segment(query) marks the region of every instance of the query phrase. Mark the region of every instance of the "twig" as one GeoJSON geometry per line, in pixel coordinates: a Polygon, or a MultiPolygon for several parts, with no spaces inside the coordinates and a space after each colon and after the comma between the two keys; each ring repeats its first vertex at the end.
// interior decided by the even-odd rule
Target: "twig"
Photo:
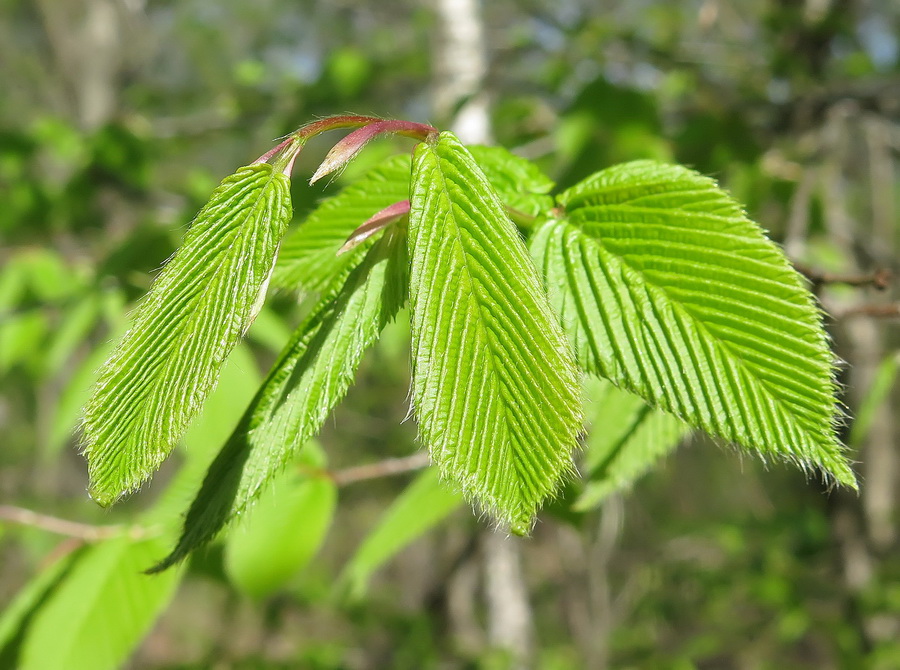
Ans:
{"type": "Polygon", "coordinates": [[[884,268],[879,269],[869,274],[849,274],[831,273],[818,270],[801,263],[793,262],[794,268],[803,275],[815,286],[819,286],[827,284],[842,284],[859,287],[870,285],[879,290],[884,290],[888,288],[893,278],[893,274],[891,270],[884,268]]]}
{"type": "Polygon", "coordinates": [[[343,486],[363,481],[401,474],[421,469],[427,466],[429,462],[429,454],[422,452],[407,457],[382,460],[375,463],[352,467],[336,471],[331,474],[331,478],[337,486],[343,486]]]}
{"type": "MultiPolygon", "coordinates": [[[[0,520],[15,524],[37,528],[53,533],[79,539],[88,542],[95,542],[140,530],[120,525],[97,526],[68,520],[40,513],[24,508],[8,505],[0,505],[0,520]]],[[[140,529],[141,535],[144,530],[140,529]]]]}
{"type": "Polygon", "coordinates": [[[884,304],[870,304],[853,306],[840,310],[830,310],[831,315],[837,320],[856,317],[895,318],[900,316],[900,304],[899,302],[884,304]]]}

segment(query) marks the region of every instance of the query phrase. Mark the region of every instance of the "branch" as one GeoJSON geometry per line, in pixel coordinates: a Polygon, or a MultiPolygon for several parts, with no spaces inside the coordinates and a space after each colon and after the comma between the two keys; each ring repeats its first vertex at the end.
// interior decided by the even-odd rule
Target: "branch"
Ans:
{"type": "Polygon", "coordinates": [[[24,508],[8,505],[0,505],[0,520],[19,525],[36,528],[57,534],[79,539],[85,542],[95,542],[123,535],[129,532],[143,535],[144,529],[119,525],[97,526],[67,520],[40,513],[24,508]]]}
{"type": "Polygon", "coordinates": [[[421,469],[429,465],[429,457],[427,453],[423,452],[406,457],[383,460],[375,463],[352,467],[332,472],[330,476],[337,486],[343,486],[369,480],[401,474],[421,469]]]}
{"type": "Polygon", "coordinates": [[[794,268],[803,275],[816,287],[828,284],[843,284],[857,287],[872,286],[878,290],[885,290],[889,287],[893,277],[892,271],[885,268],[878,269],[869,274],[844,274],[821,271],[799,262],[793,262],[794,268]]]}
{"type": "Polygon", "coordinates": [[[842,310],[829,310],[832,316],[837,320],[855,317],[893,318],[900,317],[900,302],[896,302],[885,304],[873,304],[859,305],[848,307],[842,310]]]}

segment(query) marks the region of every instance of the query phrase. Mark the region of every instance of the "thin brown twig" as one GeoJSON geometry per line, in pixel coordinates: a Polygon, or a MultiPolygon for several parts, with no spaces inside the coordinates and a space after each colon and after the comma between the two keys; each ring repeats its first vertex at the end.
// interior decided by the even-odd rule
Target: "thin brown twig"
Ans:
{"type": "Polygon", "coordinates": [[[900,303],[895,302],[886,304],[866,304],[853,306],[840,310],[831,310],[831,315],[837,320],[856,317],[893,318],[900,317],[900,303]]]}
{"type": "Polygon", "coordinates": [[[796,270],[803,275],[815,286],[819,286],[827,284],[843,284],[856,287],[871,286],[879,290],[884,290],[888,288],[893,278],[893,272],[886,268],[880,268],[868,274],[851,274],[831,273],[815,269],[802,263],[794,262],[793,265],[796,270]]]}
{"type": "MultiPolygon", "coordinates": [[[[87,542],[96,542],[128,534],[131,537],[141,537],[148,533],[149,529],[138,526],[114,525],[99,526],[68,520],[34,511],[29,509],[10,505],[0,505],[0,521],[35,528],[87,542]]],[[[429,457],[427,453],[418,453],[407,457],[387,459],[378,462],[344,469],[331,472],[323,470],[308,471],[312,474],[328,477],[338,486],[344,486],[364,481],[401,474],[421,469],[428,465],[429,457]]]]}
{"type": "Polygon", "coordinates": [[[429,462],[429,457],[427,453],[422,452],[407,457],[387,459],[374,463],[347,468],[331,473],[331,478],[337,486],[343,486],[363,481],[401,474],[421,469],[427,466],[429,462]]]}
{"type": "Polygon", "coordinates": [[[118,525],[97,526],[68,520],[40,513],[29,509],[8,505],[0,505],[0,521],[37,528],[56,534],[80,539],[86,542],[95,542],[135,531],[136,529],[118,525]]]}

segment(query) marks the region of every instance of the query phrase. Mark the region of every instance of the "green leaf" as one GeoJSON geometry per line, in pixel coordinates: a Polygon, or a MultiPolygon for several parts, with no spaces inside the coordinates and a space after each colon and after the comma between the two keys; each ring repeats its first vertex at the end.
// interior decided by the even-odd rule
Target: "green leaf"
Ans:
{"type": "Polygon", "coordinates": [[[333,197],[322,202],[295,231],[286,237],[273,274],[272,285],[277,288],[305,292],[327,292],[332,285],[343,280],[353,267],[357,266],[365,252],[366,245],[351,253],[337,255],[338,251],[352,232],[373,215],[392,204],[408,199],[409,185],[410,159],[408,155],[398,155],[391,158],[333,197]]]}
{"type": "Polygon", "coordinates": [[[222,445],[235,429],[245,409],[251,401],[262,380],[253,354],[246,343],[241,343],[234,350],[222,369],[219,382],[206,401],[202,410],[185,433],[180,446],[182,457],[179,468],[160,496],[144,516],[144,524],[160,523],[176,529],[181,522],[184,509],[197,495],[206,473],[222,445]]]}
{"type": "Polygon", "coordinates": [[[212,539],[229,521],[244,510],[261,492],[264,486],[294,458],[299,448],[317,433],[332,410],[347,391],[365,351],[377,338],[381,330],[403,304],[407,284],[405,244],[402,233],[391,230],[370,250],[362,264],[351,273],[344,288],[337,297],[327,295],[300,326],[251,403],[234,432],[211,465],[203,484],[187,515],[181,538],[172,553],[152,570],[162,570],[186,557],[190,552],[212,539]]]}
{"type": "Polygon", "coordinates": [[[45,670],[49,668],[64,668],[68,670],[100,670],[117,668],[144,636],[174,594],[181,575],[178,571],[151,577],[139,572],[164,544],[160,538],[138,540],[122,537],[94,545],[80,557],[42,607],[35,613],[22,646],[17,669],[22,670],[45,670]]]}
{"type": "Polygon", "coordinates": [[[225,571],[231,581],[245,593],[256,598],[263,598],[277,591],[308,564],[320,547],[331,525],[337,501],[337,487],[324,471],[325,457],[318,445],[312,442],[304,446],[301,458],[296,462],[297,470],[289,470],[274,479],[258,500],[229,532],[225,546],[225,571]]]}
{"type": "Polygon", "coordinates": [[[91,496],[104,506],[143,483],[169,454],[213,386],[223,362],[251,322],[260,303],[280,239],[290,217],[289,179],[265,163],[244,167],[224,180],[194,221],[180,249],[166,265],[139,308],[134,323],[100,373],[99,381],[86,407],[83,424],[83,443],[91,477],[91,496]]]}
{"type": "Polygon", "coordinates": [[[531,248],[582,366],[713,435],[766,455],[786,458],[805,467],[816,465],[845,485],[856,485],[833,428],[838,416],[834,394],[833,357],[813,299],[782,253],[713,181],[683,167],[639,161],[604,170],[559,196],[567,217],[547,222],[535,232],[531,248]]]}
{"type": "Polygon", "coordinates": [[[555,183],[530,161],[515,155],[501,147],[471,146],[467,148],[499,196],[503,204],[531,216],[542,216],[553,208],[553,198],[547,194],[553,189],[555,183]]]}
{"type": "Polygon", "coordinates": [[[688,426],[675,416],[652,408],[636,395],[619,390],[611,382],[593,377],[587,377],[587,416],[590,422],[583,466],[586,482],[585,489],[573,506],[576,511],[583,511],[597,507],[608,495],[631,488],[635,481],[645,474],[663,457],[675,449],[689,431],[688,426]]]}
{"type": "Polygon", "coordinates": [[[34,617],[43,605],[65,579],[76,562],[87,549],[81,547],[64,555],[49,566],[45,567],[26,584],[5,608],[0,616],[0,668],[17,668],[22,645],[34,617]]]}
{"type": "Polygon", "coordinates": [[[435,143],[421,143],[414,154],[409,235],[410,244],[413,369],[413,399],[422,439],[445,476],[516,532],[526,533],[541,502],[556,490],[564,473],[571,470],[571,456],[580,426],[580,396],[576,369],[569,349],[524,244],[474,159],[451,133],[443,133],[435,143]]]}
{"type": "Polygon", "coordinates": [[[440,480],[440,472],[435,468],[427,468],[396,498],[375,527],[367,536],[343,571],[340,582],[346,586],[351,598],[358,599],[364,595],[369,581],[375,572],[409,544],[445,519],[463,503],[463,497],[440,480]]]}

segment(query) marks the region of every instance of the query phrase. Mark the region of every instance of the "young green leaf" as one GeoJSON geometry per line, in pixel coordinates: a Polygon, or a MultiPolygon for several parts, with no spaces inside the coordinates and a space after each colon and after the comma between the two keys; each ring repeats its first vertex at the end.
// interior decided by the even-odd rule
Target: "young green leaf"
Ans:
{"type": "Polygon", "coordinates": [[[382,566],[405,547],[446,518],[463,503],[462,496],[440,481],[440,472],[435,468],[427,468],[395,499],[374,528],[367,536],[343,571],[340,582],[345,585],[350,597],[356,599],[361,598],[364,594],[371,576],[382,566]]]}
{"type": "Polygon", "coordinates": [[[297,330],[248,408],[237,427],[210,467],[202,486],[187,514],[181,538],[172,553],[152,570],[159,571],[185,558],[190,552],[209,541],[233,518],[244,510],[260,493],[265,485],[291,461],[299,449],[316,433],[348,389],[365,351],[377,338],[382,328],[398,311],[405,300],[407,263],[403,231],[389,230],[369,252],[361,265],[354,269],[340,293],[326,295],[297,330]]]}
{"type": "Polygon", "coordinates": [[[246,166],[224,180],[194,221],[180,249],[166,265],[139,308],[134,323],[100,373],[99,381],[85,408],[83,424],[83,448],[89,464],[92,497],[105,506],[142,484],[169,454],[213,386],[223,362],[251,322],[262,297],[280,239],[290,218],[289,179],[266,163],[246,166]]]}
{"type": "Polygon", "coordinates": [[[555,491],[563,474],[571,468],[571,456],[580,426],[580,396],[576,370],[571,354],[524,244],[491,187],[471,155],[451,133],[442,133],[437,141],[421,143],[414,154],[409,232],[411,263],[410,283],[413,360],[413,402],[423,442],[444,474],[516,532],[527,532],[539,504],[555,491]]]}
{"type": "Polygon", "coordinates": [[[567,211],[566,217],[544,223],[533,236],[532,250],[583,367],[641,396],[648,403],[669,411],[694,426],[765,455],[781,456],[805,467],[816,464],[843,484],[855,487],[855,479],[835,435],[836,410],[832,357],[817,307],[782,253],[714,181],[682,167],[640,161],[608,168],[560,195],[559,202],[567,211]]]}
{"type": "Polygon", "coordinates": [[[362,179],[346,188],[337,196],[327,199],[313,211],[299,227],[285,238],[273,275],[272,286],[283,289],[306,292],[325,292],[336,282],[343,280],[352,268],[358,264],[364,253],[365,246],[353,252],[338,256],[339,250],[353,231],[374,214],[395,203],[408,199],[410,159],[408,155],[398,155],[391,158],[372,170],[362,179]]]}
{"type": "Polygon", "coordinates": [[[173,596],[182,574],[178,571],[152,577],[141,574],[141,570],[165,543],[159,538],[136,540],[122,536],[94,545],[81,555],[43,605],[35,612],[22,645],[16,667],[20,670],[45,670],[49,668],[65,668],[69,670],[100,670],[118,668],[146,633],[173,596]]]}
{"type": "Polygon", "coordinates": [[[609,381],[587,376],[587,414],[590,423],[583,464],[586,487],[573,506],[576,511],[583,511],[597,507],[609,494],[628,489],[663,457],[675,449],[689,431],[688,426],[674,415],[650,408],[641,397],[618,389],[609,381]]]}
{"type": "Polygon", "coordinates": [[[547,194],[553,189],[555,183],[530,161],[516,155],[501,147],[471,146],[467,148],[499,196],[504,205],[531,216],[539,216],[551,210],[553,206],[553,198],[547,194]]]}
{"type": "Polygon", "coordinates": [[[225,571],[229,578],[241,591],[255,598],[263,598],[277,591],[309,563],[321,545],[331,525],[337,501],[337,487],[325,470],[326,459],[320,447],[312,441],[305,445],[299,459],[294,462],[300,471],[289,469],[273,480],[257,501],[228,533],[225,548],[225,571]]]}

